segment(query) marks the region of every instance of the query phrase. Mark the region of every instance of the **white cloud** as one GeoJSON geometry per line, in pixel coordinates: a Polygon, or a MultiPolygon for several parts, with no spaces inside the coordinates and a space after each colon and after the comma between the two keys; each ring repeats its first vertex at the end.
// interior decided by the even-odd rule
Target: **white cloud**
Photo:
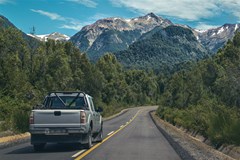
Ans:
{"type": "Polygon", "coordinates": [[[197,26],[194,28],[201,30],[207,30],[212,28],[216,28],[220,26],[215,25],[211,25],[201,22],[199,22],[197,26]]]}
{"type": "Polygon", "coordinates": [[[97,4],[97,3],[91,0],[66,0],[72,2],[73,2],[87,6],[87,7],[96,8],[97,4]]]}
{"type": "Polygon", "coordinates": [[[42,10],[36,10],[32,9],[30,10],[36,13],[40,13],[39,14],[46,16],[52,20],[62,21],[65,23],[59,28],[71,29],[79,31],[82,28],[83,24],[78,20],[73,18],[65,17],[62,16],[56,13],[44,11],[42,10]]]}
{"type": "Polygon", "coordinates": [[[234,16],[238,18],[238,19],[240,23],[240,8],[239,10],[240,6],[240,1],[238,0],[220,0],[221,3],[220,4],[223,11],[226,12],[233,14],[234,16]]]}
{"type": "Polygon", "coordinates": [[[160,1],[152,0],[108,0],[111,1],[114,6],[119,7],[126,7],[130,9],[131,10],[136,11],[139,13],[145,14],[151,12],[153,12],[161,15],[170,16],[186,20],[193,21],[201,20],[202,19],[216,16],[223,12],[228,13],[229,13],[240,20],[240,1],[238,0],[158,0],[160,1]]]}
{"type": "Polygon", "coordinates": [[[60,28],[69,29],[73,30],[80,31],[83,26],[81,24],[77,25],[67,24],[62,25],[60,28]]]}
{"type": "Polygon", "coordinates": [[[116,6],[121,6],[130,8],[144,14],[151,12],[152,12],[163,15],[176,17],[179,18],[194,21],[194,20],[198,20],[202,18],[206,18],[214,15],[219,9],[217,5],[216,0],[194,0],[196,1],[190,0],[163,0],[159,1],[153,0],[137,0],[139,1],[133,0],[109,0],[116,6]]]}
{"type": "Polygon", "coordinates": [[[100,13],[96,13],[95,15],[89,18],[89,20],[93,22],[98,20],[101,19],[106,18],[111,16],[104,14],[100,13]]]}
{"type": "Polygon", "coordinates": [[[81,28],[87,25],[94,23],[96,20],[108,17],[110,16],[104,14],[98,13],[88,18],[88,20],[84,22],[80,22],[78,19],[67,17],[62,16],[57,13],[50,12],[46,11],[40,10],[31,9],[31,11],[42,15],[47,17],[51,19],[52,20],[65,22],[58,28],[70,29],[78,31],[82,29],[81,28]]]}
{"type": "Polygon", "coordinates": [[[87,21],[85,21],[81,23],[77,20],[73,19],[72,18],[70,22],[69,20],[69,24],[65,24],[60,27],[61,28],[70,29],[77,30],[77,31],[81,30],[81,28],[87,25],[89,25],[100,19],[107,18],[105,17],[109,17],[111,16],[104,14],[98,13],[88,18],[87,21]]]}
{"type": "Polygon", "coordinates": [[[0,4],[13,3],[12,0],[0,0],[0,4]]]}
{"type": "Polygon", "coordinates": [[[0,4],[3,4],[7,2],[7,0],[0,0],[0,4]]]}
{"type": "Polygon", "coordinates": [[[71,18],[66,18],[66,22],[68,23],[63,24],[60,28],[70,29],[78,31],[82,29],[80,28],[82,28],[84,24],[82,23],[78,20],[71,18]]]}
{"type": "Polygon", "coordinates": [[[58,20],[65,21],[66,19],[58,14],[56,13],[49,12],[41,10],[36,10],[32,9],[30,10],[36,13],[39,13],[40,14],[48,17],[53,20],[58,20]]]}

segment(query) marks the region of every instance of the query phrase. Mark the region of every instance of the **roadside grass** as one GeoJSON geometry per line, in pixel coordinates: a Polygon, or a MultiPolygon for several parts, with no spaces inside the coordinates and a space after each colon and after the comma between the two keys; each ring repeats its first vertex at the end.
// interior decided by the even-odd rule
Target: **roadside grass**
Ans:
{"type": "Polygon", "coordinates": [[[166,107],[160,106],[157,111],[157,115],[162,119],[176,126],[185,128],[189,131],[193,131],[202,135],[207,139],[209,139],[214,147],[218,148],[224,144],[240,146],[240,121],[239,112],[237,108],[230,109],[226,107],[221,105],[210,108],[200,105],[192,106],[188,108],[184,109],[180,109],[172,107],[166,107]]]}

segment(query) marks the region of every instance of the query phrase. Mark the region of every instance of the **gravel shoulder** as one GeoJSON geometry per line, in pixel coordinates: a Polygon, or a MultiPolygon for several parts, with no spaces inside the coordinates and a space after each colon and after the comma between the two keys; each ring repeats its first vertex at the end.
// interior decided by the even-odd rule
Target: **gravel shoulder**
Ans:
{"type": "Polygon", "coordinates": [[[0,138],[0,149],[1,149],[13,146],[15,145],[24,143],[29,141],[30,139],[30,133],[26,132],[26,133],[14,135],[3,137],[0,138]]]}
{"type": "MultiPolygon", "coordinates": [[[[161,129],[165,131],[162,132],[165,132],[172,138],[174,142],[178,144],[188,153],[184,153],[187,154],[189,154],[188,157],[182,159],[187,160],[191,159],[202,160],[239,160],[240,158],[239,156],[239,159],[235,159],[227,155],[202,142],[201,139],[199,139],[188,134],[182,130],[166,122],[159,118],[156,114],[156,112],[151,112],[150,114],[155,122],[156,125],[161,128],[160,130],[162,133],[161,129]]],[[[185,156],[184,154],[182,155],[185,156]]]]}

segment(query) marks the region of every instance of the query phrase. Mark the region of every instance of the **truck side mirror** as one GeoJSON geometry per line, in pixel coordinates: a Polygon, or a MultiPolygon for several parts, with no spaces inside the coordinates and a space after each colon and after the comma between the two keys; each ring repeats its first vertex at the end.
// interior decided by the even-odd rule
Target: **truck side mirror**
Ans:
{"type": "Polygon", "coordinates": [[[101,107],[99,107],[95,110],[98,112],[103,112],[103,108],[101,107]]]}

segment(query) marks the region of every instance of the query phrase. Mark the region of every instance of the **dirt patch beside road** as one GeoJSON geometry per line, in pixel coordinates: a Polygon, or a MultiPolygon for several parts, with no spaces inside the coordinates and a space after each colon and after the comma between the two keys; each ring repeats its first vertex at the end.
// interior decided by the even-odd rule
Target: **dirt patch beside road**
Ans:
{"type": "Polygon", "coordinates": [[[30,134],[27,132],[28,133],[14,135],[10,136],[2,137],[0,139],[0,149],[12,146],[18,144],[25,143],[23,142],[28,142],[30,138],[30,134]]]}

